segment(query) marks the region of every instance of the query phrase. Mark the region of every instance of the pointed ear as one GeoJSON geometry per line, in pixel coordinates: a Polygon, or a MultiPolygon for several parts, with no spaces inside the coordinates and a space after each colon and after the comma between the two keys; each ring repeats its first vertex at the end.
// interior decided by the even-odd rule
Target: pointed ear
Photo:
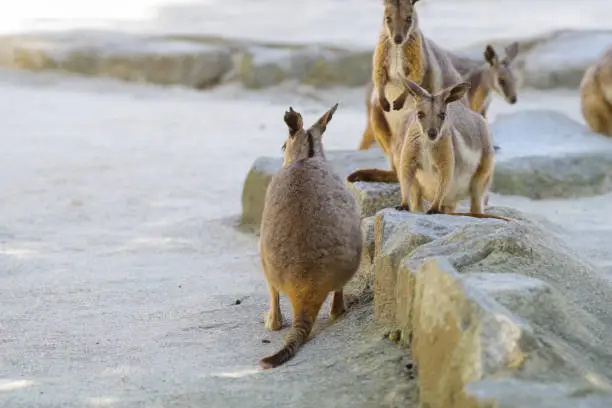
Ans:
{"type": "Polygon", "coordinates": [[[496,53],[493,47],[489,44],[488,44],[485,49],[484,54],[485,61],[491,65],[492,66],[497,65],[499,61],[496,53]]]}
{"type": "Polygon", "coordinates": [[[513,43],[506,47],[505,50],[506,55],[506,59],[510,62],[518,55],[519,47],[519,46],[518,42],[513,42],[513,43]]]}
{"type": "Polygon", "coordinates": [[[413,0],[411,1],[413,5],[419,1],[420,0],[413,0]]]}
{"type": "Polygon", "coordinates": [[[316,123],[311,126],[311,128],[315,128],[318,129],[321,135],[325,132],[327,124],[329,123],[338,107],[339,103],[337,103],[333,106],[318,119],[316,123]]]}
{"type": "Polygon", "coordinates": [[[469,90],[471,86],[470,82],[462,82],[455,85],[451,88],[447,90],[447,94],[444,100],[444,103],[447,104],[461,99],[469,90]]]}
{"type": "Polygon", "coordinates": [[[404,86],[416,97],[420,99],[426,98],[432,96],[426,90],[416,83],[409,79],[403,79],[404,86]]]}
{"type": "Polygon", "coordinates": [[[289,135],[293,136],[300,130],[303,128],[303,122],[301,114],[295,111],[290,107],[288,111],[285,112],[284,116],[284,120],[287,125],[289,129],[289,135]]]}

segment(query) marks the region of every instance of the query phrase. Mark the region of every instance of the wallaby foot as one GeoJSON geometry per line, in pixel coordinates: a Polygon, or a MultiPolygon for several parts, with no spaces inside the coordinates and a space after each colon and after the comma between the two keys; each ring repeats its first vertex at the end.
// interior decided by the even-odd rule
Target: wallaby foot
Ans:
{"type": "Polygon", "coordinates": [[[346,311],[345,305],[344,301],[343,290],[333,292],[333,295],[331,307],[330,317],[334,320],[338,318],[343,315],[346,311]]]}
{"type": "Polygon", "coordinates": [[[377,169],[362,169],[356,171],[352,173],[347,177],[347,181],[353,183],[358,181],[365,182],[384,182],[389,183],[398,182],[398,178],[396,172],[392,171],[377,169]]]}
{"type": "Polygon", "coordinates": [[[431,215],[438,214],[442,214],[442,212],[440,208],[436,206],[432,206],[426,213],[426,214],[431,215]]]}
{"type": "Polygon", "coordinates": [[[398,211],[410,211],[410,206],[407,204],[403,203],[398,206],[397,206],[394,208],[398,211]]]}
{"type": "Polygon", "coordinates": [[[268,312],[264,316],[265,328],[272,331],[276,331],[280,330],[283,326],[283,319],[280,307],[280,299],[279,292],[269,285],[270,297],[270,307],[268,312]]]}

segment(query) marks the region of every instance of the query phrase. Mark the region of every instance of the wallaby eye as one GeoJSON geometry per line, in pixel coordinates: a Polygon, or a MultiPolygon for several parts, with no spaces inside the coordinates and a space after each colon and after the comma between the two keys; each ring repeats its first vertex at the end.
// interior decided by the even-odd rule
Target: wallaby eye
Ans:
{"type": "Polygon", "coordinates": [[[386,23],[390,24],[391,23],[391,19],[390,17],[386,17],[385,19],[386,23]]]}
{"type": "Polygon", "coordinates": [[[418,110],[417,115],[419,119],[423,119],[425,117],[425,113],[423,111],[419,111],[418,110]]]}
{"type": "Polygon", "coordinates": [[[441,120],[443,120],[447,117],[446,116],[445,112],[440,112],[439,115],[438,115],[441,120]]]}
{"type": "Polygon", "coordinates": [[[498,80],[499,84],[501,87],[505,87],[506,83],[506,82],[503,78],[499,78],[498,80]]]}
{"type": "Polygon", "coordinates": [[[410,16],[408,17],[407,17],[405,21],[406,21],[407,24],[412,24],[412,17],[410,16]]]}

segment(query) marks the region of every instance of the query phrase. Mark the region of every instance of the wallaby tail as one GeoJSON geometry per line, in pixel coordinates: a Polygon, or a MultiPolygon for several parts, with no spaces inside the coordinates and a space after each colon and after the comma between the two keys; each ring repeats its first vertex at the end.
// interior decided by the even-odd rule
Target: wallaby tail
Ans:
{"type": "Polygon", "coordinates": [[[351,183],[359,181],[366,182],[378,182],[393,183],[398,182],[398,177],[395,171],[391,171],[379,169],[362,169],[356,171],[352,173],[347,177],[347,181],[351,182],[351,183]]]}
{"type": "Polygon", "coordinates": [[[451,213],[445,213],[445,215],[462,216],[469,216],[471,217],[485,219],[483,218],[498,219],[503,220],[508,222],[512,220],[510,219],[505,217],[492,215],[491,214],[487,214],[465,213],[457,213],[453,212],[451,213]]]}
{"type": "Polygon", "coordinates": [[[283,364],[294,357],[299,347],[300,347],[305,343],[309,336],[314,324],[314,320],[302,313],[299,317],[295,318],[293,325],[289,330],[285,339],[285,346],[272,356],[266,357],[260,360],[259,363],[262,368],[267,369],[273,368],[283,364]]]}

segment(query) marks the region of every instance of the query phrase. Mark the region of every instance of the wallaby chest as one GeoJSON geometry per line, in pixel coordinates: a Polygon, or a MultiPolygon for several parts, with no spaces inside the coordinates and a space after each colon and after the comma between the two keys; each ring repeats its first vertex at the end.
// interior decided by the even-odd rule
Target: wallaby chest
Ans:
{"type": "Polygon", "coordinates": [[[424,197],[426,200],[430,201],[434,199],[440,180],[441,172],[448,171],[442,166],[450,166],[452,170],[451,180],[444,195],[446,201],[458,201],[468,198],[470,193],[470,185],[482,158],[482,151],[471,147],[467,144],[464,138],[456,129],[452,129],[447,137],[449,145],[447,155],[444,160],[440,160],[441,156],[439,151],[437,152],[431,147],[424,146],[421,150],[419,157],[419,164],[415,176],[422,188],[424,197]]]}
{"type": "MultiPolygon", "coordinates": [[[[407,61],[403,51],[402,46],[391,45],[387,58],[387,65],[389,81],[385,86],[384,92],[387,99],[391,104],[402,94],[405,88],[400,78],[406,78],[406,74],[407,70],[406,65],[410,61],[407,61]]],[[[412,108],[414,101],[411,95],[407,97],[404,108],[398,111],[392,110],[389,112],[384,112],[385,118],[393,135],[397,135],[399,130],[403,129],[406,119],[406,110],[412,108]]]]}

